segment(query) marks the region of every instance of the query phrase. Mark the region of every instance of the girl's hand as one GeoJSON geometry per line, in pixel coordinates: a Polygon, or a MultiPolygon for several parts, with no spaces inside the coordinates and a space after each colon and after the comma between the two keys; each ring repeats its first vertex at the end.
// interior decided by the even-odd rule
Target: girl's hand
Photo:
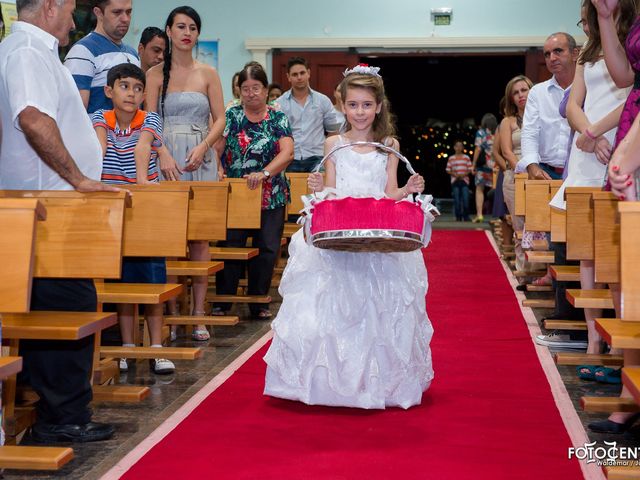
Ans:
{"type": "Polygon", "coordinates": [[[226,178],[226,174],[224,169],[223,167],[219,165],[218,168],[218,181],[221,181],[225,179],[226,178]]]}
{"type": "Polygon", "coordinates": [[[598,161],[604,165],[608,164],[611,157],[612,149],[610,144],[606,137],[602,136],[597,139],[595,149],[595,154],[598,161]]]}
{"type": "Polygon", "coordinates": [[[410,177],[405,187],[408,193],[421,193],[424,189],[425,185],[424,178],[420,175],[416,173],[410,177]]]}
{"type": "Polygon", "coordinates": [[[635,200],[635,188],[633,176],[629,174],[622,173],[619,164],[621,155],[614,155],[609,164],[608,173],[608,180],[613,194],[617,196],[621,200],[635,200]]]}
{"type": "Polygon", "coordinates": [[[592,153],[595,151],[596,144],[597,140],[590,137],[584,133],[583,133],[578,136],[576,142],[576,146],[581,150],[585,152],[592,153]]]}
{"type": "Polygon", "coordinates": [[[247,184],[249,189],[252,190],[256,189],[267,177],[261,172],[254,172],[242,177],[247,179],[247,184]]]}
{"type": "Polygon", "coordinates": [[[320,172],[316,172],[310,174],[307,181],[308,188],[314,192],[320,192],[324,190],[323,176],[320,172]]]}
{"type": "Polygon", "coordinates": [[[618,4],[618,0],[590,0],[596,9],[599,17],[604,18],[610,18],[612,15],[618,4]]]}
{"type": "Polygon", "coordinates": [[[208,149],[207,145],[203,142],[201,142],[189,152],[186,159],[185,164],[184,170],[189,172],[197,170],[202,164],[204,160],[205,154],[207,153],[208,149]]]}

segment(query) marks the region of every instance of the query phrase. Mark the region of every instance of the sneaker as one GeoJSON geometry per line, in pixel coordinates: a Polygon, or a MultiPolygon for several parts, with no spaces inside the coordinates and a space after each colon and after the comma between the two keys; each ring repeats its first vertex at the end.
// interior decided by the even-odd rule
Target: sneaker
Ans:
{"type": "Polygon", "coordinates": [[[158,359],[154,359],[150,360],[152,369],[155,374],[163,375],[170,374],[174,373],[175,369],[174,363],[167,359],[160,358],[158,359]]]}
{"type": "Polygon", "coordinates": [[[121,358],[119,361],[119,370],[122,372],[126,372],[128,371],[128,367],[127,360],[126,358],[121,358]]]}
{"type": "Polygon", "coordinates": [[[554,331],[546,335],[537,335],[535,340],[536,344],[545,346],[554,347],[574,348],[579,349],[587,348],[587,340],[572,340],[569,334],[562,333],[559,331],[554,331]]]}

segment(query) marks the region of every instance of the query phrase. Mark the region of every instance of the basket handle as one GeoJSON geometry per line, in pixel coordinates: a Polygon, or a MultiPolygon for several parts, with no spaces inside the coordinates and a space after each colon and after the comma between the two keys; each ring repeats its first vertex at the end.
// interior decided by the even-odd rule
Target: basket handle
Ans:
{"type": "Polygon", "coordinates": [[[338,145],[331,150],[328,154],[324,156],[320,163],[319,163],[312,172],[317,173],[328,158],[336,152],[344,148],[355,146],[371,146],[389,153],[393,154],[405,163],[406,168],[412,175],[417,173],[415,171],[406,157],[396,150],[379,142],[363,141],[354,142],[338,145]]]}

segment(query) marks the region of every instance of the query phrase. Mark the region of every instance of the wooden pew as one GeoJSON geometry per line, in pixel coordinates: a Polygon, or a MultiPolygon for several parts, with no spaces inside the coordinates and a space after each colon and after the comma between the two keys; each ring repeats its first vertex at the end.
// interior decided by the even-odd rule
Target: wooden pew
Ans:
{"type": "MultiPolygon", "coordinates": [[[[252,190],[247,187],[245,179],[225,179],[230,189],[228,202],[227,221],[226,229],[259,229],[261,225],[262,187],[252,190]]],[[[260,249],[254,248],[210,247],[211,258],[217,260],[237,260],[246,261],[258,255],[260,249]]],[[[210,289],[205,301],[221,303],[269,303],[272,299],[268,296],[222,295],[218,295],[210,289]]]]}
{"type": "MultiPolygon", "coordinates": [[[[193,196],[191,186],[180,182],[164,182],[153,185],[127,185],[123,187],[132,194],[133,202],[125,217],[123,247],[123,256],[136,257],[184,257],[187,252],[188,218],[189,205],[193,196]]],[[[183,285],[177,284],[98,283],[96,287],[99,303],[128,304],[134,305],[134,317],[137,318],[137,306],[141,304],[159,304],[177,296],[183,291],[183,285]]],[[[172,347],[162,348],[162,357],[169,359],[182,359],[184,352],[177,353],[172,347]]],[[[149,345],[148,329],[144,329],[144,340],[140,342],[138,327],[134,339],[135,345],[149,345]]],[[[134,347],[127,358],[147,358],[143,350],[138,353],[134,347]]],[[[195,360],[200,354],[200,349],[194,347],[191,351],[191,358],[195,360]]],[[[99,354],[104,358],[104,346],[99,354]]]]}
{"type": "MultiPolygon", "coordinates": [[[[47,220],[38,223],[35,250],[34,277],[65,278],[87,278],[114,279],[120,276],[120,263],[117,259],[121,258],[123,246],[123,229],[126,212],[131,206],[131,197],[127,192],[83,194],[71,191],[1,191],[0,198],[36,198],[47,208],[47,220]]],[[[18,353],[20,339],[78,339],[95,334],[94,374],[105,367],[100,361],[99,353],[101,330],[118,322],[114,313],[76,312],[38,312],[15,314],[5,319],[5,338],[10,339],[10,353],[18,353]]],[[[150,393],[147,387],[119,387],[137,398],[142,398],[150,393]]],[[[6,398],[14,399],[16,389],[15,378],[7,380],[6,398]]],[[[100,393],[94,390],[94,400],[100,400],[100,393]]],[[[24,425],[16,421],[16,428],[24,425]]],[[[9,407],[10,413],[13,417],[13,407],[9,407]]],[[[8,431],[9,436],[17,432],[8,431]]]]}
{"type": "MultiPolygon", "coordinates": [[[[552,224],[552,209],[549,204],[554,192],[558,190],[562,182],[557,180],[525,180],[525,222],[527,231],[534,231],[551,232],[552,224]]],[[[534,250],[530,250],[524,253],[530,263],[537,263],[550,264],[554,262],[555,258],[553,251],[538,251],[534,246],[534,250]]]]}
{"type": "MultiPolygon", "coordinates": [[[[640,349],[640,299],[637,285],[640,280],[640,276],[634,269],[635,265],[628,263],[636,261],[640,258],[640,251],[637,245],[637,236],[640,232],[640,203],[617,202],[613,195],[604,192],[593,197],[596,210],[596,236],[597,249],[596,264],[600,263],[600,278],[615,283],[620,282],[623,293],[622,319],[596,319],[596,328],[605,340],[613,348],[628,349],[640,349]],[[609,240],[611,244],[605,245],[604,240],[609,240]],[[618,221],[617,209],[620,213],[620,221],[618,221]],[[603,218],[599,221],[599,215],[603,218]],[[598,234],[603,238],[598,238],[598,234]]],[[[628,404],[625,409],[609,410],[607,411],[640,411],[638,390],[640,385],[640,367],[624,367],[622,373],[622,380],[634,397],[635,410],[628,404]]],[[[629,400],[619,398],[619,403],[629,400]]],[[[586,407],[592,406],[587,402],[586,407]]]]}
{"type": "MultiPolygon", "coordinates": [[[[599,193],[602,189],[594,187],[570,187],[565,190],[567,206],[567,260],[595,260],[594,223],[594,211],[592,198],[594,193],[599,193]]],[[[572,289],[567,289],[566,294],[567,299],[575,308],[613,308],[613,301],[610,291],[603,289],[588,290],[572,289]]]]}
{"type": "MultiPolygon", "coordinates": [[[[46,210],[37,199],[6,199],[0,199],[0,229],[3,233],[0,237],[0,263],[3,267],[0,271],[0,313],[0,321],[6,332],[6,321],[4,316],[8,313],[17,313],[28,312],[30,303],[32,275],[35,257],[36,221],[46,219],[46,210]]],[[[38,447],[3,445],[0,448],[0,469],[57,470],[73,459],[73,449],[66,447],[38,447]]],[[[0,380],[14,379],[22,368],[22,358],[15,356],[0,357],[0,380]]],[[[8,408],[13,408],[12,401],[8,408]]]]}
{"type": "MultiPolygon", "coordinates": [[[[562,243],[566,242],[566,210],[563,210],[551,207],[551,220],[550,218],[551,228],[550,232],[551,242],[558,243],[562,243]]],[[[552,198],[555,196],[561,185],[556,182],[551,184],[550,191],[550,197],[552,198]]]]}
{"type": "Polygon", "coordinates": [[[525,183],[529,177],[527,173],[514,174],[515,186],[515,215],[525,216],[526,212],[526,206],[525,183]]]}
{"type": "MultiPolygon", "coordinates": [[[[301,197],[308,194],[313,193],[308,189],[307,182],[310,173],[300,173],[288,172],[286,175],[290,182],[291,203],[287,207],[285,219],[288,220],[290,215],[298,215],[299,213],[304,207],[301,197]]],[[[302,226],[294,222],[285,221],[284,237],[289,238],[302,226]]]]}
{"type": "Polygon", "coordinates": [[[595,192],[592,194],[594,213],[594,255],[595,281],[599,283],[620,283],[620,228],[619,215],[617,210],[618,200],[612,193],[604,192],[595,192]]]}

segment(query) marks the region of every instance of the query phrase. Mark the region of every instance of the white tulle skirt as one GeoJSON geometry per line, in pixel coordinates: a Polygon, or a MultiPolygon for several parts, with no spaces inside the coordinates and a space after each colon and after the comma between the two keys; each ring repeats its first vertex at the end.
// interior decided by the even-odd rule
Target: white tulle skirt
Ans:
{"type": "Polygon", "coordinates": [[[433,330],[426,314],[425,297],[428,283],[426,268],[420,251],[405,253],[355,253],[324,250],[307,245],[300,230],[293,236],[290,247],[290,257],[280,285],[283,302],[273,325],[274,337],[270,348],[264,358],[268,366],[264,393],[271,396],[300,401],[307,404],[378,409],[394,406],[408,408],[421,402],[422,393],[428,388],[434,376],[429,345],[433,330]]]}

